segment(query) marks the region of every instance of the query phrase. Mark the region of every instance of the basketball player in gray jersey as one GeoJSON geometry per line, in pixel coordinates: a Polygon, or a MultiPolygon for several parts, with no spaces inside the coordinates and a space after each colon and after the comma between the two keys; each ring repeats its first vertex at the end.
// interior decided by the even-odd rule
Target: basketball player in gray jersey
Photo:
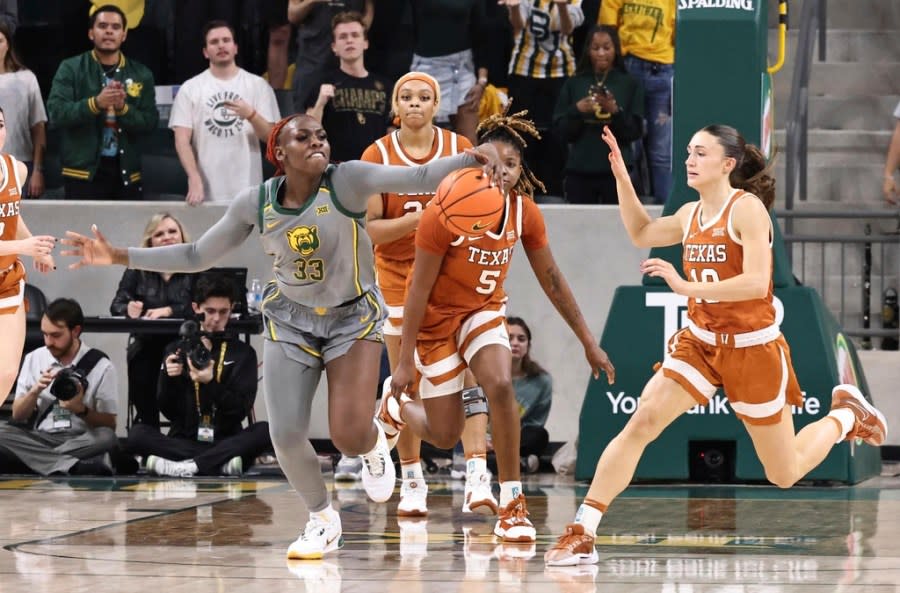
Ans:
{"type": "Polygon", "coordinates": [[[194,243],[154,248],[120,248],[112,246],[95,226],[92,238],[70,231],[63,243],[72,248],[62,253],[82,258],[69,267],[118,264],[143,270],[181,272],[205,270],[240,244],[257,228],[265,251],[274,257],[274,279],[265,287],[262,307],[265,327],[263,382],[271,436],[279,462],[292,486],[299,492],[311,514],[304,532],[288,548],[288,559],[315,559],[342,546],[341,521],[330,500],[308,432],[312,400],[324,366],[328,383],[329,428],[333,443],[343,454],[363,457],[363,484],[371,499],[380,502],[388,500],[395,486],[395,473],[385,435],[372,418],[372,395],[376,393],[382,347],[382,327],[385,309],[375,281],[372,246],[363,227],[368,197],[379,192],[432,192],[444,176],[457,168],[485,165],[493,175],[500,163],[495,147],[485,144],[465,154],[441,159],[423,167],[395,167],[352,161],[329,166],[330,149],[324,128],[312,117],[300,115],[284,119],[271,130],[266,157],[277,166],[276,176],[259,186],[246,189],[235,198],[222,218],[194,243]]]}

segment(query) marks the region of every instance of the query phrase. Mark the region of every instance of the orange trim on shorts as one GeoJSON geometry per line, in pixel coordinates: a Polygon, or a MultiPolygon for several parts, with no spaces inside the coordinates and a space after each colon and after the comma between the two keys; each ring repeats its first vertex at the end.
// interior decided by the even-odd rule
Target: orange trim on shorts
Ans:
{"type": "Polygon", "coordinates": [[[436,386],[441,384],[457,376],[467,368],[466,362],[462,362],[452,369],[452,370],[433,377],[425,377],[429,382],[436,386]]]}
{"type": "Polygon", "coordinates": [[[673,370],[668,368],[663,368],[662,371],[664,377],[671,379],[677,383],[691,395],[699,404],[704,406],[709,404],[709,400],[699,392],[693,384],[680,374],[673,370]]]}

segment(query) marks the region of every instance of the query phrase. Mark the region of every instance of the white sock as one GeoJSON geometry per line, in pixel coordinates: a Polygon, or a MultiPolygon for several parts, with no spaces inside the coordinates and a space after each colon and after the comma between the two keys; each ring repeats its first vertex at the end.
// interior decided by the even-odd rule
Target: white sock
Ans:
{"type": "Polygon", "coordinates": [[[414,479],[423,480],[424,478],[421,463],[418,461],[409,464],[403,463],[401,465],[401,471],[402,479],[406,480],[409,479],[414,479]]]}
{"type": "Polygon", "coordinates": [[[500,502],[499,500],[500,507],[505,507],[522,493],[522,488],[521,481],[506,481],[500,483],[500,502]]]}
{"type": "Polygon", "coordinates": [[[330,522],[335,520],[335,518],[339,518],[339,515],[335,509],[330,504],[321,510],[310,514],[320,519],[325,521],[330,522]]]}
{"type": "Polygon", "coordinates": [[[583,526],[586,532],[592,535],[596,534],[597,528],[601,519],[604,514],[600,510],[585,504],[581,504],[575,516],[575,522],[583,526]]]}
{"type": "Polygon", "coordinates": [[[483,473],[487,471],[486,458],[481,456],[469,458],[466,462],[466,474],[467,478],[477,473],[483,473]]]}
{"type": "Polygon", "coordinates": [[[837,420],[841,427],[841,433],[836,443],[842,442],[853,428],[855,424],[856,420],[855,416],[852,411],[846,408],[838,408],[830,411],[828,416],[832,417],[837,420]]]}

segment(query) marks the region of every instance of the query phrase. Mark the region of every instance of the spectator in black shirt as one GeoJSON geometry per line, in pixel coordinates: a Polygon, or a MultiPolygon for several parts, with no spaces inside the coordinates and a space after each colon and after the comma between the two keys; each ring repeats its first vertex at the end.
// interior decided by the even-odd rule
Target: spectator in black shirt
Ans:
{"type": "MultiPolygon", "coordinates": [[[[194,278],[192,274],[176,273],[163,273],[126,269],[121,279],[115,296],[110,306],[110,313],[115,316],[123,316],[136,319],[184,318],[191,316],[191,291],[194,278]]],[[[165,347],[176,334],[131,334],[129,341],[127,359],[129,402],[135,409],[136,421],[155,427],[159,427],[159,411],[156,401],[156,382],[165,347]]],[[[190,240],[180,221],[166,211],[153,215],[145,227],[141,243],[141,247],[152,247],[186,242],[190,240]]]]}

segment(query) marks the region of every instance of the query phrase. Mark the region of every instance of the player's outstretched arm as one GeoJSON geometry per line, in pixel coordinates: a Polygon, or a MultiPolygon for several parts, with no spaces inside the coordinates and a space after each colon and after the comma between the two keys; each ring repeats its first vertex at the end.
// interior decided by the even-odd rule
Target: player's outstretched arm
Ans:
{"type": "Polygon", "coordinates": [[[71,248],[60,252],[64,256],[70,256],[80,258],[75,262],[69,265],[69,269],[76,269],[85,266],[100,266],[117,264],[128,266],[127,249],[112,246],[95,224],[91,228],[93,238],[73,231],[66,231],[66,237],[60,242],[71,248]]]}
{"type": "Polygon", "coordinates": [[[687,210],[683,207],[674,215],[652,219],[640,201],[634,188],[616,139],[609,126],[604,126],[602,138],[610,148],[609,159],[612,171],[616,179],[616,183],[620,214],[627,232],[634,245],[638,247],[656,247],[672,245],[680,242],[683,234],[682,217],[687,210]]]}
{"type": "Polygon", "coordinates": [[[575,334],[584,348],[585,356],[593,371],[594,378],[599,379],[601,370],[606,373],[609,384],[615,381],[615,369],[607,354],[597,343],[584,318],[567,281],[556,263],[549,245],[544,247],[525,251],[537,279],[548,298],[575,334]]]}

